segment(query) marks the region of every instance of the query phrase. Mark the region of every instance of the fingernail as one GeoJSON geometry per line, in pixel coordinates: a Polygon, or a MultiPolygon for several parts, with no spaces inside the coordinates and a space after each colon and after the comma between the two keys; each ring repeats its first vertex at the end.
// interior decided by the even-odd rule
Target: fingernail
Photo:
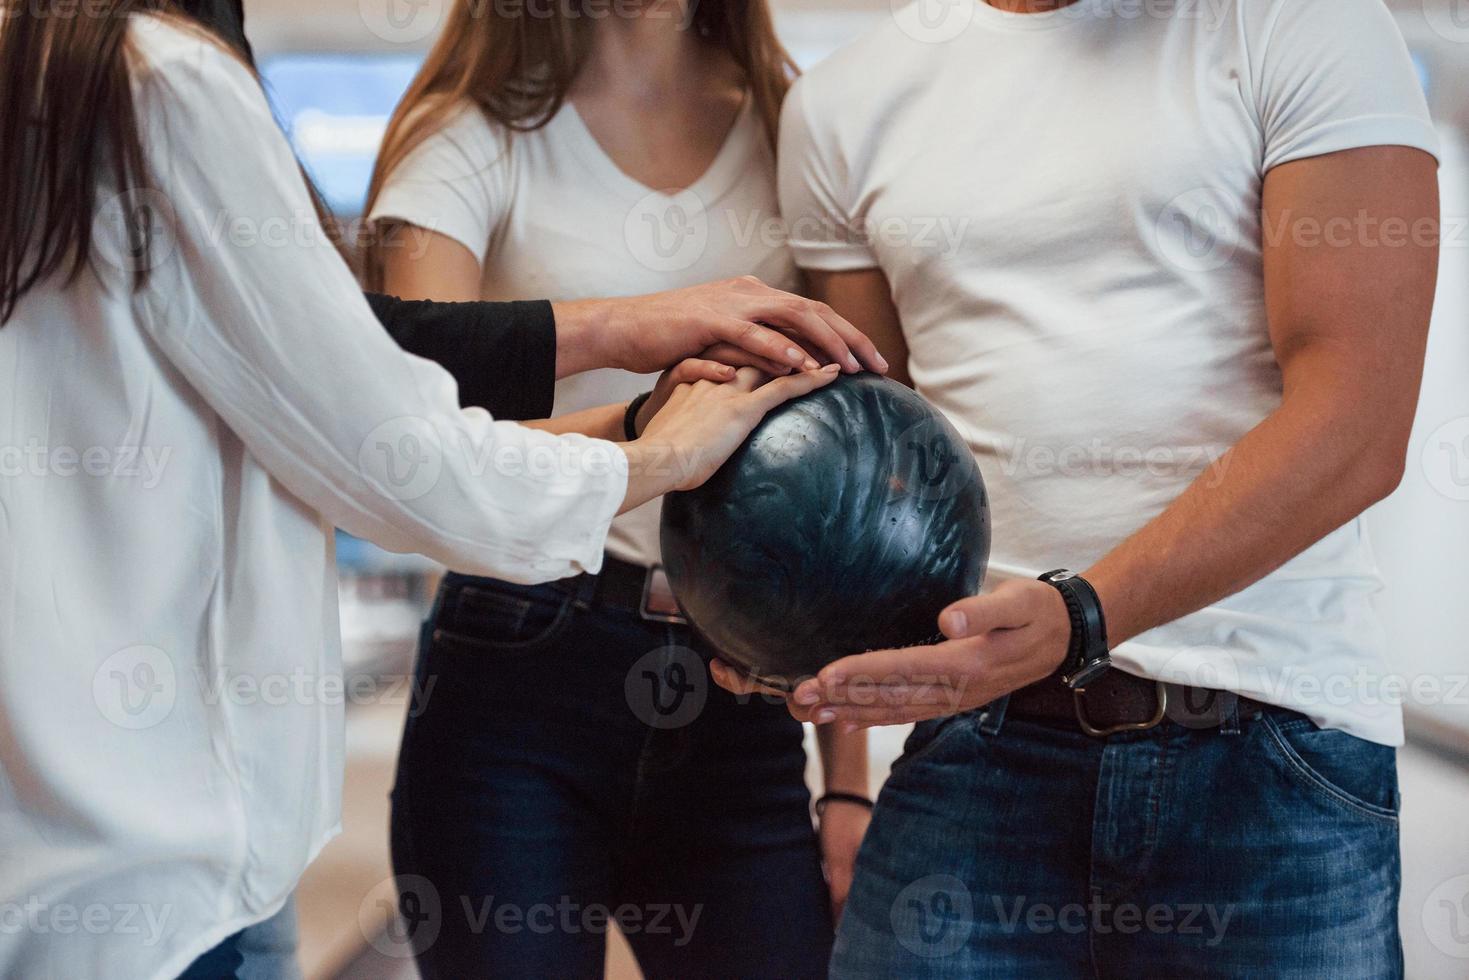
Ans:
{"type": "Polygon", "coordinates": [[[967,616],[962,612],[956,610],[945,614],[945,624],[943,628],[945,634],[952,638],[958,638],[967,635],[968,623],[967,616]]]}
{"type": "Polygon", "coordinates": [[[798,689],[795,694],[794,699],[798,704],[809,705],[817,703],[819,699],[819,692],[813,689],[804,689],[798,689]]]}
{"type": "Polygon", "coordinates": [[[808,359],[807,355],[802,351],[794,347],[790,347],[786,352],[788,360],[795,364],[804,364],[808,359]]]}
{"type": "Polygon", "coordinates": [[[886,359],[879,354],[876,357],[876,362],[880,371],[887,372],[890,366],[886,359]]]}
{"type": "Polygon", "coordinates": [[[819,366],[815,359],[807,358],[803,365],[803,369],[808,371],[817,369],[819,366]]]}
{"type": "Polygon", "coordinates": [[[821,371],[829,374],[836,373],[840,370],[840,366],[834,363],[823,366],[820,369],[821,371]]]}
{"type": "Polygon", "coordinates": [[[850,369],[855,372],[859,372],[861,369],[860,363],[854,355],[849,355],[847,364],[850,369]]]}
{"type": "Polygon", "coordinates": [[[836,717],[835,711],[829,709],[823,709],[816,714],[814,721],[818,724],[826,724],[832,722],[836,717]]]}
{"type": "Polygon", "coordinates": [[[734,368],[729,366],[725,366],[720,370],[722,375],[727,377],[735,375],[736,372],[734,368]]]}
{"type": "Polygon", "coordinates": [[[855,733],[860,730],[862,726],[860,724],[850,722],[843,725],[840,732],[844,735],[850,735],[855,733]]]}

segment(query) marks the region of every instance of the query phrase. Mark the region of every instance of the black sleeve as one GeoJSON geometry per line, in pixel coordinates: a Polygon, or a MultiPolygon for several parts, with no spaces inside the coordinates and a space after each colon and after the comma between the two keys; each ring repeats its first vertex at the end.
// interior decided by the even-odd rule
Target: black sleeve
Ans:
{"type": "Polygon", "coordinates": [[[371,293],[366,296],[375,314],[398,345],[409,352],[437,362],[451,373],[459,385],[460,405],[484,407],[497,419],[524,420],[548,418],[553,408],[556,359],[556,331],[551,305],[548,301],[442,303],[430,301],[408,301],[371,293]]]}

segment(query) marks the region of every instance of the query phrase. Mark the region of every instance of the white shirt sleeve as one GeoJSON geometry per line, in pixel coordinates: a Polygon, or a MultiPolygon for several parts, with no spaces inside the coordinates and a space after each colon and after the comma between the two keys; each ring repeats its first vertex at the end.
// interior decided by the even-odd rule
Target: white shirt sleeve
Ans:
{"type": "Polygon", "coordinates": [[[482,265],[495,230],[503,219],[509,198],[507,170],[510,164],[505,135],[496,131],[476,106],[462,106],[453,111],[442,126],[419,143],[388,176],[367,218],[370,224],[386,219],[409,223],[447,237],[465,246],[482,265]]]}
{"type": "Polygon", "coordinates": [[[853,218],[847,198],[848,174],[832,133],[819,129],[821,120],[832,118],[832,113],[813,112],[808,106],[810,82],[803,77],[788,91],[781,114],[777,160],[779,203],[788,231],[790,248],[799,267],[828,271],[845,271],[879,266],[860,221],[853,218]]]}
{"type": "Polygon", "coordinates": [[[1281,0],[1259,7],[1263,14],[1246,29],[1257,35],[1251,49],[1259,53],[1251,67],[1257,108],[1264,134],[1265,150],[1263,168],[1266,172],[1286,162],[1365,146],[1398,145],[1417,148],[1438,156],[1439,145],[1417,74],[1398,26],[1382,0],[1281,0]]]}
{"type": "Polygon", "coordinates": [[[320,229],[296,163],[254,78],[236,61],[207,42],[140,73],[137,102],[156,188],[148,196],[163,218],[153,244],[150,283],[133,299],[142,325],[179,373],[269,472],[291,492],[338,527],[397,551],[418,551],[455,568],[522,582],[544,581],[600,568],[605,533],[626,492],[626,458],[615,444],[578,436],[558,437],[492,418],[480,409],[459,410],[455,382],[439,365],[402,353],[375,319],[343,260],[320,229]]]}

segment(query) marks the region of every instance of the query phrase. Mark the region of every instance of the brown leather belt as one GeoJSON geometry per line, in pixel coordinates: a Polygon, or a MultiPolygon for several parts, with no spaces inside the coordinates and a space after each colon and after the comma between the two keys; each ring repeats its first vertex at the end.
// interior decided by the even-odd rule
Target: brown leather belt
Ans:
{"type": "Polygon", "coordinates": [[[601,572],[595,576],[585,574],[556,582],[557,587],[592,604],[633,612],[648,621],[684,625],[689,622],[679,608],[660,566],[646,567],[628,562],[606,555],[601,572]]]}
{"type": "Polygon", "coordinates": [[[1005,716],[1021,717],[1064,728],[1077,728],[1089,735],[1101,737],[1121,732],[1148,730],[1170,718],[1192,728],[1220,727],[1229,720],[1228,701],[1235,700],[1235,719],[1244,720],[1258,716],[1264,707],[1258,702],[1221,691],[1170,684],[1134,676],[1113,668],[1082,690],[1070,690],[1057,674],[1010,694],[1005,716]]]}

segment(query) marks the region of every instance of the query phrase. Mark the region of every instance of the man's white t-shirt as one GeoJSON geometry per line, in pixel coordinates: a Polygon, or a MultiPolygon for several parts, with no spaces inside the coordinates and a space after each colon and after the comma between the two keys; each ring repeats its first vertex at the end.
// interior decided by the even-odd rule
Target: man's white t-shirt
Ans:
{"type": "MultiPolygon", "coordinates": [[[[1380,0],[1190,0],[1165,5],[1089,0],[1047,14],[1014,14],[978,2],[940,8],[921,0],[809,72],[787,97],[780,141],[780,199],[798,266],[820,270],[883,269],[902,320],[916,389],[954,420],[978,458],[991,495],[994,524],[990,585],[1060,567],[1084,569],[1156,516],[1193,481],[1224,476],[1212,463],[1281,403],[1281,374],[1268,337],[1263,288],[1261,196],[1265,173],[1288,161],[1369,145],[1403,145],[1436,153],[1436,137],[1402,37],[1380,0]]],[[[1118,646],[1113,661],[1129,673],[1181,683],[1217,687],[1298,709],[1318,723],[1389,745],[1402,742],[1402,721],[1383,657],[1386,641],[1370,602],[1381,583],[1360,521],[1354,519],[1263,580],[1225,600],[1118,646]]]]}
{"type": "MultiPolygon", "coordinates": [[[[560,300],[645,294],[751,273],[776,288],[793,289],[797,276],[777,213],[774,154],[748,98],[716,156],[703,175],[683,191],[669,194],[653,190],[621,171],[597,142],[574,106],[568,103],[541,129],[510,134],[472,106],[459,109],[444,127],[430,136],[391,174],[369,215],[369,220],[397,219],[442,234],[464,245],[483,265],[481,297],[489,301],[546,298],[560,300]]],[[[557,415],[627,400],[652,387],[657,377],[604,368],[562,380],[555,387],[557,415]]],[[[659,501],[654,500],[615,519],[608,537],[608,551],[619,559],[647,566],[659,563],[659,501]]]]}

